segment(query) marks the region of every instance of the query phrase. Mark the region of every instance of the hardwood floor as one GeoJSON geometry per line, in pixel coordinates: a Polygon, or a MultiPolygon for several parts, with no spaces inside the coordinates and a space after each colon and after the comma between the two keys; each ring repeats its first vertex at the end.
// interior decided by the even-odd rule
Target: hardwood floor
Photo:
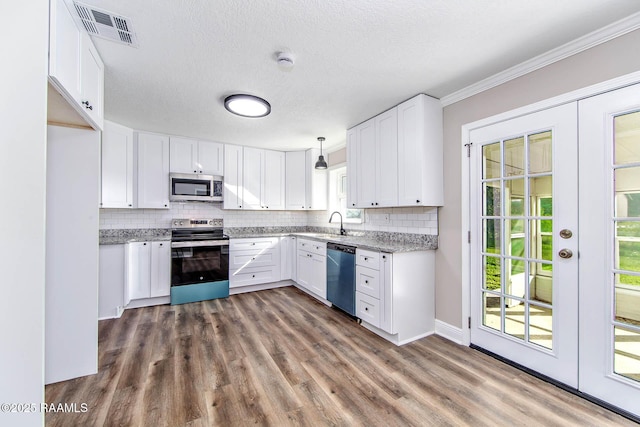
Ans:
{"type": "Polygon", "coordinates": [[[126,310],[120,319],[99,322],[99,372],[95,375],[49,385],[45,389],[46,403],[87,403],[88,411],[84,413],[46,413],[46,426],[90,425],[127,426],[240,426],[244,425],[305,426],[334,425],[418,426],[581,425],[636,425],[631,421],[476,351],[436,336],[431,336],[401,347],[397,347],[371,333],[344,314],[320,303],[292,286],[271,290],[238,295],[224,299],[174,306],[163,306],[126,310]]]}

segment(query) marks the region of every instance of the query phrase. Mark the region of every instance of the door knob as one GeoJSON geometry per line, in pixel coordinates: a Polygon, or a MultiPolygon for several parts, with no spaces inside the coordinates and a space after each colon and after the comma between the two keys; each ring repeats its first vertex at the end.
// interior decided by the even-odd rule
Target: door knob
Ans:
{"type": "Polygon", "coordinates": [[[568,249],[561,249],[558,253],[559,256],[564,259],[568,259],[572,257],[573,255],[572,251],[568,249]]]}
{"type": "Polygon", "coordinates": [[[560,237],[564,239],[568,239],[572,237],[572,231],[568,229],[562,229],[559,233],[560,237]]]}

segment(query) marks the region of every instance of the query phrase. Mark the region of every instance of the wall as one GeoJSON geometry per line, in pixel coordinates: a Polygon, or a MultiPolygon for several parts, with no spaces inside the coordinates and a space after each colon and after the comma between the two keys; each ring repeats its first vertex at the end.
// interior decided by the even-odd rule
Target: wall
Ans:
{"type": "Polygon", "coordinates": [[[607,80],[640,70],[640,57],[637,53],[637,48],[640,44],[640,29],[555,63],[489,90],[448,106],[444,108],[444,140],[445,202],[440,211],[439,229],[440,227],[439,249],[436,253],[436,319],[457,327],[462,327],[461,287],[462,281],[460,267],[463,254],[462,237],[466,230],[461,229],[461,175],[462,161],[461,126],[468,123],[607,80]]]}
{"type": "MultiPolygon", "coordinates": [[[[0,2],[0,16],[8,17],[0,28],[0,49],[3,66],[0,70],[0,189],[4,205],[0,212],[0,234],[2,238],[0,249],[0,286],[3,291],[0,301],[0,335],[2,339],[0,354],[0,403],[40,403],[44,401],[44,302],[45,280],[45,220],[47,77],[48,39],[48,0],[36,0],[27,2],[0,2]],[[15,185],[18,176],[21,185],[15,185]]],[[[43,414],[37,411],[32,413],[0,413],[0,426],[26,426],[43,425],[43,414]]]]}

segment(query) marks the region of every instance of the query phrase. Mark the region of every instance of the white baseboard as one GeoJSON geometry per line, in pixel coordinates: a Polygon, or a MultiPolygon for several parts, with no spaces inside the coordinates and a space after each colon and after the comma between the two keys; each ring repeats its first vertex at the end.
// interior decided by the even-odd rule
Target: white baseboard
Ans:
{"type": "Polygon", "coordinates": [[[440,336],[458,344],[462,345],[463,342],[462,337],[462,329],[451,325],[442,321],[435,319],[435,333],[440,336]]]}

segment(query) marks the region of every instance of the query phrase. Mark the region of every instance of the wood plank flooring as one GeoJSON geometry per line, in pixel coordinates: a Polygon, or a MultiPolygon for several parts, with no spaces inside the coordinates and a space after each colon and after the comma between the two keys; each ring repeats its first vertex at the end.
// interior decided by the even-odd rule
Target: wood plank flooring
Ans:
{"type": "Polygon", "coordinates": [[[471,425],[475,426],[574,425],[579,426],[636,425],[631,421],[467,347],[460,346],[433,335],[399,348],[371,333],[344,314],[320,303],[292,286],[271,290],[238,295],[224,299],[174,306],[160,306],[127,310],[120,319],[99,322],[99,372],[95,375],[49,385],[45,389],[47,403],[87,403],[87,413],[46,413],[46,426],[233,426],[256,425],[289,426],[450,426],[471,425]]]}

